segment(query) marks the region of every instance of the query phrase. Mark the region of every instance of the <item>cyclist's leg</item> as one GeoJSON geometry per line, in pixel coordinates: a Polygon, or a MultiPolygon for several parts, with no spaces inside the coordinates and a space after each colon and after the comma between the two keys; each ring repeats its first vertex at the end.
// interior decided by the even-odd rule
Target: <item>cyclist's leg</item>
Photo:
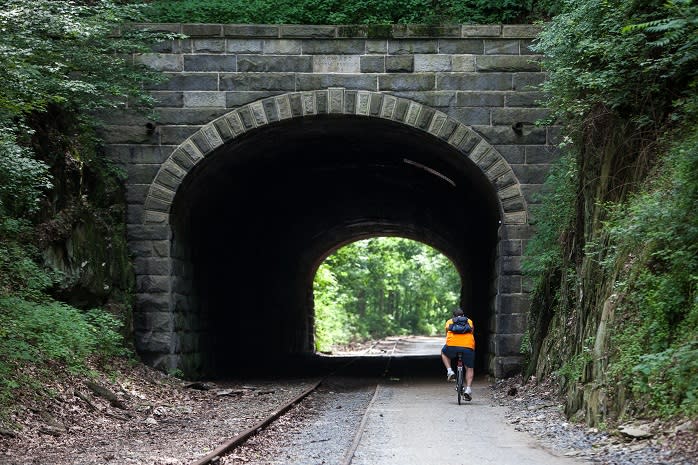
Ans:
{"type": "Polygon", "coordinates": [[[454,373],[452,367],[450,355],[448,346],[444,345],[442,349],[441,355],[442,361],[447,371],[447,379],[449,382],[452,378],[454,373]]]}
{"type": "Polygon", "coordinates": [[[465,375],[465,379],[466,387],[469,390],[472,384],[472,383],[474,376],[474,369],[469,367],[466,367],[465,375]]]}
{"type": "Polygon", "coordinates": [[[465,385],[466,400],[471,400],[471,387],[474,376],[474,350],[466,350],[464,354],[465,378],[465,385]]]}
{"type": "Polygon", "coordinates": [[[447,370],[451,368],[451,360],[449,356],[448,357],[445,351],[446,346],[443,347],[441,354],[441,358],[444,365],[447,370]]]}

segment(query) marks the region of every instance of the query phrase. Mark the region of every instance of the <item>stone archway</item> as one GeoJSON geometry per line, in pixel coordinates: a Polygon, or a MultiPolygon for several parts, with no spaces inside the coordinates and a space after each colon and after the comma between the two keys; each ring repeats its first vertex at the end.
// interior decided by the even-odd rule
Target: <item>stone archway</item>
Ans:
{"type": "Polygon", "coordinates": [[[493,184],[502,209],[502,223],[509,225],[527,225],[527,208],[518,180],[506,160],[477,133],[443,113],[407,99],[370,91],[348,91],[342,88],[330,88],[312,92],[294,92],[257,101],[225,114],[203,127],[180,145],[160,168],[146,197],[143,220],[144,224],[168,224],[171,205],[177,190],[187,173],[198,163],[219,147],[247,132],[273,123],[294,118],[326,114],[353,115],[386,119],[405,124],[426,132],[446,141],[476,164],[493,184]]]}
{"type": "MultiPolygon", "coordinates": [[[[191,374],[200,370],[202,345],[199,324],[187,316],[199,303],[192,289],[193,266],[190,257],[177,244],[172,235],[177,219],[172,216],[173,204],[188,174],[236,141],[286,122],[309,120],[320,117],[350,117],[357,121],[382,121],[424,134],[424,138],[449,147],[453,153],[462,155],[489,183],[497,204],[497,215],[501,223],[500,237],[506,237],[507,228],[525,228],[527,224],[527,209],[518,181],[511,168],[499,153],[477,133],[443,113],[409,100],[375,92],[331,88],[309,92],[295,92],[257,101],[226,114],[206,125],[182,143],[162,165],[148,191],[142,220],[144,228],[150,228],[170,243],[170,252],[157,258],[147,258],[136,263],[139,285],[137,320],[137,348],[151,364],[172,368],[178,367],[191,374]]],[[[525,321],[526,304],[520,290],[515,294],[508,293],[505,275],[517,272],[521,251],[499,246],[490,285],[493,310],[481,324],[493,334],[485,348],[490,354],[488,368],[493,375],[504,376],[517,368],[518,349],[525,321]]],[[[326,249],[356,233],[349,228],[334,237],[319,237],[318,243],[324,241],[326,249]]],[[[317,254],[327,252],[320,247],[317,254]]]]}

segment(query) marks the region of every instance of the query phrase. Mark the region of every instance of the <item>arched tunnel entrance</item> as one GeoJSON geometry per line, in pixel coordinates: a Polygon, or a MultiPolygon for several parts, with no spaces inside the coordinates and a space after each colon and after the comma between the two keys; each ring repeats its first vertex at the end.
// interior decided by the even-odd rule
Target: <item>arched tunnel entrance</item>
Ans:
{"type": "Polygon", "coordinates": [[[478,370],[487,371],[489,344],[489,321],[494,309],[497,233],[500,222],[500,205],[493,187],[480,168],[450,144],[428,133],[390,120],[346,115],[326,115],[285,120],[255,129],[219,147],[189,171],[176,194],[171,211],[173,261],[177,277],[191,281],[186,305],[198,337],[201,367],[196,370],[219,375],[235,373],[248,364],[259,363],[258,353],[271,349],[282,355],[313,352],[313,328],[312,281],[318,266],[330,252],[353,240],[379,235],[401,235],[432,245],[450,258],[461,272],[463,306],[477,324],[478,370]]]}
{"type": "Polygon", "coordinates": [[[434,357],[443,343],[444,321],[460,303],[462,283],[460,273],[452,260],[433,247],[413,239],[397,236],[377,236],[344,244],[328,256],[317,269],[313,284],[315,349],[321,354],[333,357],[382,354],[386,343],[397,341],[391,353],[399,356],[434,357]]]}

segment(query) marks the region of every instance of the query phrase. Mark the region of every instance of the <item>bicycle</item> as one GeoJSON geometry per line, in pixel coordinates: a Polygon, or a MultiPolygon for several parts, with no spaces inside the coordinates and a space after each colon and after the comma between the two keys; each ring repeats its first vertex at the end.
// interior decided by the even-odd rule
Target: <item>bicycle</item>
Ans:
{"type": "Polygon", "coordinates": [[[456,386],[458,405],[461,405],[462,401],[462,397],[464,392],[464,372],[462,354],[461,352],[458,352],[456,362],[456,386]]]}

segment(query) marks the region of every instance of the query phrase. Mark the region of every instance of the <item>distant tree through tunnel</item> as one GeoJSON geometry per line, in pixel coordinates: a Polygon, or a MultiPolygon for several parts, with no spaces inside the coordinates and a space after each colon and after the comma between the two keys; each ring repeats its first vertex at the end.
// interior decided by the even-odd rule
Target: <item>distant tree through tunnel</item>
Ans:
{"type": "Polygon", "coordinates": [[[420,242],[398,237],[377,237],[350,243],[334,251],[319,267],[314,280],[314,310],[315,346],[318,351],[327,352],[344,344],[382,338],[397,335],[442,335],[444,321],[459,304],[462,287],[459,272],[451,261],[437,250],[420,242]]]}

